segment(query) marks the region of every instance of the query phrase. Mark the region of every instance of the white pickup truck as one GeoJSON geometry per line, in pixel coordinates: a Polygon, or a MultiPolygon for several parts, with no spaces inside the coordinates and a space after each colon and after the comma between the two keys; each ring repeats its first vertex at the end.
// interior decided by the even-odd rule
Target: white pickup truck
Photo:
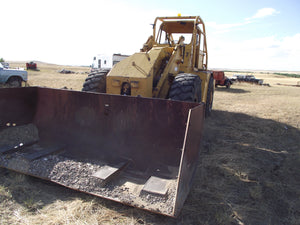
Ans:
{"type": "Polygon", "coordinates": [[[22,86],[22,82],[27,82],[28,76],[28,75],[27,71],[20,69],[10,69],[4,68],[2,64],[0,62],[0,84],[8,84],[9,86],[16,87],[20,87],[22,86]]]}

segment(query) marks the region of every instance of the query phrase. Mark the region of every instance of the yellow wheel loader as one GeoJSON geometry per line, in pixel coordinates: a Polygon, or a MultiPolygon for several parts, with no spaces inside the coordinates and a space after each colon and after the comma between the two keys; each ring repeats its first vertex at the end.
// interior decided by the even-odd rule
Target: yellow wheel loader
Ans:
{"type": "Polygon", "coordinates": [[[40,87],[6,88],[0,89],[0,166],[18,172],[54,182],[69,188],[175,218],[179,213],[189,192],[196,169],[203,127],[204,116],[210,114],[212,103],[214,86],[211,72],[207,71],[207,54],[204,24],[200,17],[158,17],[155,21],[153,34],[144,45],[141,51],[119,62],[106,74],[103,70],[100,74],[89,76],[84,85],[88,92],[53,89],[40,87]],[[95,89],[100,93],[90,93],[95,89]]]}
{"type": "Polygon", "coordinates": [[[83,91],[88,91],[130,96],[137,96],[178,100],[192,102],[202,102],[206,103],[205,110],[206,117],[211,113],[213,100],[214,82],[212,71],[207,71],[207,63],[208,59],[206,42],[205,27],[201,17],[160,17],[156,18],[153,27],[153,35],[149,37],[140,52],[134,54],[124,59],[115,65],[112,70],[104,70],[97,73],[90,74],[83,85],[83,91]]]}

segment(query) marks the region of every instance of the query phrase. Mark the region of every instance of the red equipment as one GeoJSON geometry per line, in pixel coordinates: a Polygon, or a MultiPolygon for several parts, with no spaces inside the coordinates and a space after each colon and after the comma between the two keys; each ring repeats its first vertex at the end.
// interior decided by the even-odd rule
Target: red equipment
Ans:
{"type": "Polygon", "coordinates": [[[225,75],[223,71],[213,71],[213,76],[215,80],[215,87],[219,86],[218,85],[222,86],[226,86],[226,88],[230,88],[230,87],[232,83],[232,81],[227,77],[225,75]]]}
{"type": "Polygon", "coordinates": [[[32,61],[33,62],[26,63],[26,69],[29,70],[27,69],[36,70],[37,68],[37,64],[32,61]]]}

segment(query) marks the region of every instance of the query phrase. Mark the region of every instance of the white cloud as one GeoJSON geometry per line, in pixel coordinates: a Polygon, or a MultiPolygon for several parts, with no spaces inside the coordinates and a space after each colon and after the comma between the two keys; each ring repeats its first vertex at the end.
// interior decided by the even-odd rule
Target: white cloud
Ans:
{"type": "Polygon", "coordinates": [[[209,48],[209,67],[213,68],[217,67],[221,68],[242,69],[254,69],[277,70],[281,70],[300,71],[300,66],[299,62],[300,54],[300,47],[298,43],[300,43],[300,33],[291,36],[287,36],[283,38],[277,38],[276,36],[272,36],[259,38],[246,40],[238,42],[222,41],[212,38],[209,43],[208,50],[209,48]]]}
{"type": "Polygon", "coordinates": [[[219,24],[215,22],[212,21],[206,22],[206,26],[209,28],[210,28],[214,29],[214,33],[218,34],[223,33],[225,33],[231,31],[233,28],[242,27],[255,22],[255,19],[262,18],[276,14],[280,13],[280,12],[272,8],[262,8],[257,11],[256,14],[249,18],[245,18],[242,22],[239,22],[227,24],[219,24]]]}
{"type": "Polygon", "coordinates": [[[227,24],[218,24],[215,22],[209,22],[205,23],[207,28],[210,29],[210,28],[213,29],[215,34],[220,34],[225,33],[230,31],[234,28],[242,27],[248,24],[252,23],[252,21],[246,21],[245,19],[245,21],[237,23],[227,24]]]}
{"type": "Polygon", "coordinates": [[[295,70],[300,71],[300,64],[297,62],[300,57],[300,33],[290,36],[282,37],[280,38],[275,35],[267,36],[265,37],[251,38],[251,32],[254,32],[254,26],[245,28],[249,24],[258,22],[258,19],[274,15],[279,13],[278,11],[272,8],[264,8],[258,10],[255,15],[240,22],[228,24],[218,24],[215,22],[206,22],[208,32],[209,67],[214,68],[218,67],[223,68],[250,69],[288,70],[295,70]],[[249,38],[245,40],[241,34],[241,31],[247,31],[249,38]],[[226,32],[231,32],[231,35],[223,35],[226,32]],[[232,37],[233,33],[235,34],[235,38],[232,37]],[[229,36],[228,39],[225,38],[229,36]]]}
{"type": "Polygon", "coordinates": [[[221,30],[228,29],[235,27],[243,26],[250,23],[249,21],[245,21],[245,22],[238,23],[226,24],[218,24],[215,22],[207,22],[206,24],[207,26],[212,28],[221,30]]]}
{"type": "Polygon", "coordinates": [[[273,8],[261,8],[263,9],[259,9],[256,13],[256,14],[251,17],[246,19],[247,20],[255,19],[259,18],[263,18],[269,16],[280,13],[280,12],[276,10],[273,8]]]}

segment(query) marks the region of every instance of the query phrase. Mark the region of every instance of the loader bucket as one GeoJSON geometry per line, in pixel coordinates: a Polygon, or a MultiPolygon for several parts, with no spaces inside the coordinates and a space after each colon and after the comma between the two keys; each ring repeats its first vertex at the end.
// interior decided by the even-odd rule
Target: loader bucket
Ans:
{"type": "Polygon", "coordinates": [[[0,166],[18,172],[54,182],[69,188],[172,217],[176,217],[180,211],[191,187],[192,178],[196,168],[202,130],[204,114],[204,108],[203,104],[137,97],[131,97],[34,87],[25,88],[10,88],[0,89],[0,166]]]}

